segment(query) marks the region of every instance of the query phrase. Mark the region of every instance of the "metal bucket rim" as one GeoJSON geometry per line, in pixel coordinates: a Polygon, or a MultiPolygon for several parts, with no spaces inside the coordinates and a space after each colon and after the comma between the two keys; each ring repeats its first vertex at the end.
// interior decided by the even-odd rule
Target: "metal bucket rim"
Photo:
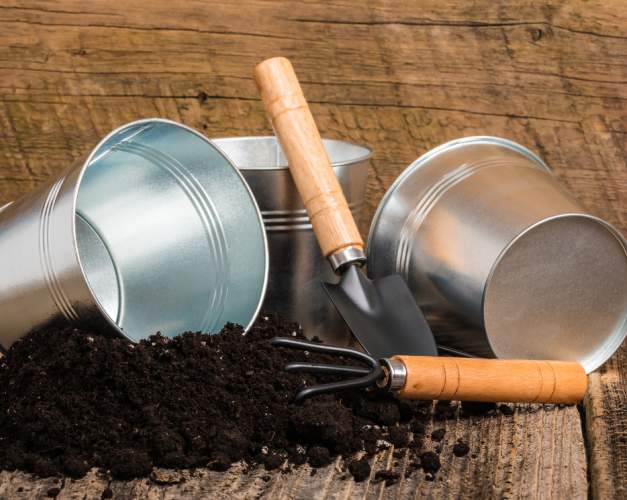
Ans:
{"type": "Polygon", "coordinates": [[[494,136],[469,136],[452,140],[439,145],[427,151],[404,169],[387,190],[379,203],[372,220],[367,240],[368,258],[371,259],[370,248],[375,237],[376,229],[382,214],[385,208],[398,189],[405,181],[409,177],[415,172],[425,165],[436,156],[455,147],[457,147],[481,143],[506,147],[525,156],[535,163],[537,167],[552,175],[552,171],[543,160],[529,149],[511,140],[494,136]]]}
{"type": "MultiPolygon", "coordinates": [[[[481,303],[481,308],[482,314],[485,314],[485,302],[488,289],[487,285],[491,280],[499,264],[510,249],[530,232],[541,225],[552,221],[572,218],[585,219],[599,224],[607,230],[617,241],[620,244],[627,260],[627,239],[611,224],[597,216],[582,212],[580,213],[574,212],[553,215],[540,220],[529,226],[516,235],[501,251],[495,260],[486,279],[486,285],[483,289],[481,303]]],[[[621,325],[592,353],[581,363],[587,373],[591,373],[605,363],[614,353],[622,343],[627,336],[627,314],[621,325]]],[[[487,332],[487,327],[485,338],[492,351],[500,358],[500,355],[495,348],[487,332]]]]}
{"type": "MultiPolygon", "coordinates": [[[[259,299],[255,310],[248,324],[244,326],[244,332],[248,331],[256,319],[262,307],[266,294],[269,276],[269,250],[267,236],[260,209],[250,187],[239,170],[234,166],[233,162],[206,137],[197,130],[175,121],[161,118],[146,118],[124,124],[114,129],[101,140],[90,152],[82,163],[72,195],[72,211],[76,214],[78,193],[85,173],[89,165],[94,159],[95,153],[110,139],[117,134],[130,127],[143,124],[158,123],[163,123],[187,130],[197,136],[221,154],[241,181],[253,205],[262,234],[264,254],[264,276],[259,299]]],[[[82,277],[101,315],[114,330],[122,334],[124,338],[134,342],[113,320],[102,306],[87,277],[78,249],[76,224],[75,217],[72,221],[73,245],[82,277]]]]}
{"type": "MultiPolygon", "coordinates": [[[[348,145],[362,149],[363,153],[359,156],[346,160],[338,162],[332,162],[332,168],[348,166],[350,167],[371,159],[373,152],[369,147],[340,139],[322,138],[323,142],[331,142],[348,145]]],[[[220,137],[209,139],[212,144],[225,156],[228,157],[220,147],[214,141],[228,142],[235,141],[253,141],[263,139],[273,139],[278,140],[275,136],[269,135],[261,135],[259,136],[236,136],[220,137]]],[[[281,165],[269,167],[248,166],[242,165],[236,167],[240,170],[251,171],[267,171],[288,170],[290,166],[286,163],[281,165]]]]}

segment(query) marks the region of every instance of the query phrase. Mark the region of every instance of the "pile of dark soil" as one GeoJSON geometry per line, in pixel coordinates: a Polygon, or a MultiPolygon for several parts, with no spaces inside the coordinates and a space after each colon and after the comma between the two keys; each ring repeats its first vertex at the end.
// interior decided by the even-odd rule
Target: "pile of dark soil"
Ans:
{"type": "MultiPolygon", "coordinates": [[[[282,368],[290,361],[338,362],[337,358],[294,350],[272,348],[267,340],[275,336],[301,335],[299,328],[272,315],[263,316],[245,337],[239,327],[228,324],[219,335],[185,334],[172,339],[157,335],[139,344],[71,328],[51,329],[34,333],[15,344],[0,364],[0,468],[7,470],[21,469],[43,476],[62,474],[81,478],[92,466],[108,470],[114,478],[127,479],[148,475],[153,467],[178,468],[205,466],[224,471],[234,462],[242,460],[271,469],[308,463],[315,467],[327,465],[339,454],[348,457],[365,450],[365,457],[390,444],[413,451],[415,467],[435,475],[440,465],[438,455],[422,450],[425,428],[435,412],[436,419],[445,419],[457,412],[447,403],[401,402],[387,395],[361,392],[316,397],[300,406],[291,402],[300,387],[322,381],[310,375],[287,374],[282,368]]],[[[347,468],[358,480],[368,477],[371,470],[366,460],[353,460],[347,468]]],[[[467,448],[457,446],[456,455],[467,454],[467,448]]],[[[443,433],[438,431],[433,438],[442,439],[443,433]]],[[[389,483],[394,477],[379,477],[389,483]]]]}

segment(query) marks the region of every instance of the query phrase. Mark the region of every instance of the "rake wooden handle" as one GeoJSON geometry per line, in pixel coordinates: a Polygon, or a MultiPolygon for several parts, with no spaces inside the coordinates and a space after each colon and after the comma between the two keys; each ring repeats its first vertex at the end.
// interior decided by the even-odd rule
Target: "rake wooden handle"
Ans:
{"type": "Polygon", "coordinates": [[[443,357],[397,356],[392,359],[401,361],[405,366],[407,375],[404,387],[396,393],[401,398],[497,402],[576,403],[582,399],[587,389],[587,376],[582,366],[575,362],[551,361],[482,359],[443,357]]]}
{"type": "Polygon", "coordinates": [[[333,170],[316,125],[291,63],[286,58],[277,57],[263,61],[254,69],[254,77],[260,92],[266,111],[287,158],[291,173],[305,206],[323,254],[328,257],[349,247],[355,247],[363,250],[364,245],[341,188],[333,170]]]}

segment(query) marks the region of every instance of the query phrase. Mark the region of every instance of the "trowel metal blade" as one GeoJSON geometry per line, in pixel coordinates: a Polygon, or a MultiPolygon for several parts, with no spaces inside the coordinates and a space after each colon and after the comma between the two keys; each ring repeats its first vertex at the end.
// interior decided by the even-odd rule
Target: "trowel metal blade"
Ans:
{"type": "Polygon", "coordinates": [[[344,271],[338,284],[324,283],[324,288],[343,319],[366,351],[374,357],[382,358],[397,355],[422,355],[437,356],[438,353],[433,335],[422,313],[403,279],[398,274],[371,281],[356,265],[351,265],[344,271]]]}

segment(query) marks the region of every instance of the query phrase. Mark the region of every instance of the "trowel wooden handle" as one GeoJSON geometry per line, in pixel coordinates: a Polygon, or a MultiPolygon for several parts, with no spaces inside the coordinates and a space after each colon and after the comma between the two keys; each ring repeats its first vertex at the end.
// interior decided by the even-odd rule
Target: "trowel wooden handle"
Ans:
{"type": "Polygon", "coordinates": [[[406,379],[404,387],[398,391],[397,395],[402,398],[413,399],[428,399],[499,402],[576,403],[582,399],[587,389],[587,376],[582,366],[575,362],[523,360],[509,360],[414,356],[398,356],[393,359],[402,361],[406,369],[406,379]]]}
{"type": "Polygon", "coordinates": [[[266,60],[255,67],[254,74],[266,111],[287,158],[292,176],[305,206],[322,251],[326,257],[352,246],[363,250],[363,242],[323,145],[320,135],[291,63],[285,58],[279,57],[266,60]]]}

